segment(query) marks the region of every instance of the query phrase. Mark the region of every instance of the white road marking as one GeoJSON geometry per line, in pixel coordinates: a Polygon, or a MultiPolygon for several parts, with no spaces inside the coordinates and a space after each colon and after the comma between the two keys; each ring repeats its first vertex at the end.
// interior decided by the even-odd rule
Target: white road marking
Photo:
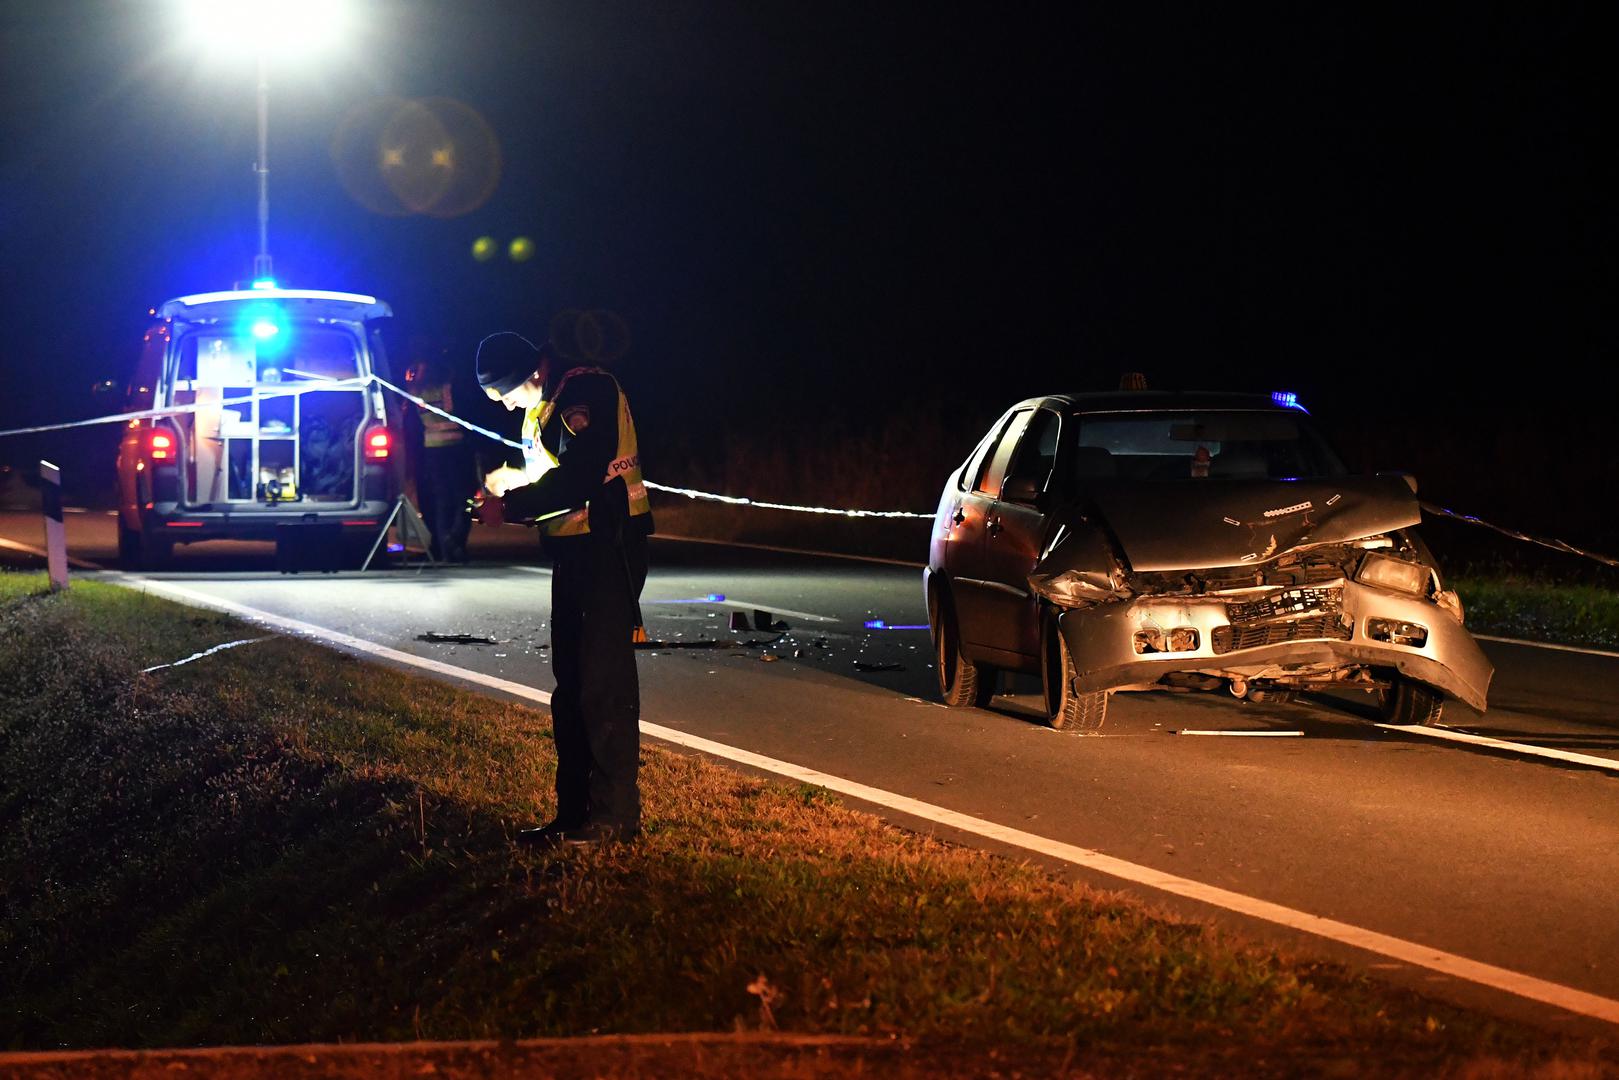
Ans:
{"type": "Polygon", "coordinates": [[[524,565],[519,564],[509,568],[525,572],[550,577],[553,571],[549,568],[524,565]]]}
{"type": "MultiPolygon", "coordinates": [[[[0,537],[0,547],[32,555],[42,559],[48,559],[48,554],[44,549],[20,543],[0,537]]],[[[79,559],[69,555],[68,564],[86,569],[98,570],[103,569],[99,564],[79,559]]]]}
{"type": "Polygon", "coordinates": [[[1406,734],[1487,747],[1527,755],[1615,771],[1619,771],[1619,759],[1608,758],[1493,738],[1441,727],[1391,725],[1379,723],[1377,727],[1406,734]]]}
{"type": "MultiPolygon", "coordinates": [[[[810,783],[862,801],[997,842],[1027,850],[1115,878],[1335,941],[1378,955],[1607,1022],[1619,1025],[1619,1001],[1354,925],[1304,912],[951,810],[902,795],[645,721],[639,726],[645,735],[794,780],[810,783]]],[[[190,604],[227,611],[304,636],[498,690],[526,700],[549,705],[552,695],[536,688],[385,647],[363,639],[135,575],[118,574],[111,580],[137,588],[144,587],[190,604]]]]}
{"type": "Polygon", "coordinates": [[[1619,652],[1585,647],[1581,647],[1511,638],[1478,634],[1473,634],[1476,640],[1500,643],[1557,651],[1614,658],[1619,658],[1619,652]]]}
{"type": "Polygon", "coordinates": [[[190,605],[229,612],[250,621],[337,646],[346,650],[365,654],[459,679],[464,679],[543,704],[549,704],[552,696],[545,691],[381,645],[367,640],[202,593],[169,582],[121,573],[108,577],[113,583],[146,590],[190,605]]]}

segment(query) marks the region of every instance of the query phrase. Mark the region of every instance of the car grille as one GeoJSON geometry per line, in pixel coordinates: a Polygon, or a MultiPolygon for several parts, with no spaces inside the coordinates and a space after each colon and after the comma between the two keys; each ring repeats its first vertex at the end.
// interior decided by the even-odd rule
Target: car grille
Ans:
{"type": "Polygon", "coordinates": [[[1253,601],[1226,605],[1227,618],[1232,624],[1252,623],[1314,612],[1328,613],[1337,611],[1341,608],[1342,590],[1337,588],[1293,588],[1274,593],[1253,601]]]}
{"type": "Polygon", "coordinates": [[[1231,625],[1214,628],[1211,634],[1211,647],[1216,654],[1301,640],[1318,639],[1350,640],[1353,629],[1341,617],[1342,590],[1338,588],[1291,588],[1253,601],[1226,605],[1227,617],[1231,625]]]}
{"type": "Polygon", "coordinates": [[[1212,652],[1219,654],[1300,640],[1321,639],[1349,640],[1352,636],[1352,628],[1344,624],[1337,614],[1252,626],[1223,626],[1214,628],[1211,635],[1212,652]]]}

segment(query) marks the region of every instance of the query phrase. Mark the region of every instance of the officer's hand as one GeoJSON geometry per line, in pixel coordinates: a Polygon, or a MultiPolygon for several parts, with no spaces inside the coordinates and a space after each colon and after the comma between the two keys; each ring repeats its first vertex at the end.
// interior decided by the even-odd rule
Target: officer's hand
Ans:
{"type": "Polygon", "coordinates": [[[527,484],[527,477],[524,471],[510,466],[502,465],[485,476],[483,483],[483,488],[493,496],[502,497],[513,488],[527,484]]]}
{"type": "Polygon", "coordinates": [[[481,492],[469,502],[474,520],[483,525],[496,526],[504,524],[503,500],[486,492],[481,492]]]}

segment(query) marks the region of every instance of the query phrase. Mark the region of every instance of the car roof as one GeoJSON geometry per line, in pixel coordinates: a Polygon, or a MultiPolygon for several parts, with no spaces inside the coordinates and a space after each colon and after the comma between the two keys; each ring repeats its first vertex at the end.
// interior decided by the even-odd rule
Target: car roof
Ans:
{"type": "Polygon", "coordinates": [[[274,288],[223,291],[188,295],[166,301],[156,312],[160,317],[185,322],[210,322],[236,314],[249,305],[273,302],[290,315],[358,321],[392,316],[392,311],[388,304],[368,295],[334,291],[274,288]]]}
{"type": "Polygon", "coordinates": [[[1289,404],[1278,395],[1219,391],[1178,391],[1122,391],[1051,394],[1029,399],[1013,407],[1044,406],[1068,413],[1134,412],[1197,409],[1233,409],[1246,410],[1307,411],[1298,403],[1289,404]]]}

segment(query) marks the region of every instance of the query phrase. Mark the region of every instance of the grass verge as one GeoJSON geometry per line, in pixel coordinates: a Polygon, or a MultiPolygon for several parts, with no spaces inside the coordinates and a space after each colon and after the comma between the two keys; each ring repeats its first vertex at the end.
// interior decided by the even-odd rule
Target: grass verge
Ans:
{"type": "Polygon", "coordinates": [[[1451,584],[1463,599],[1469,629],[1477,633],[1608,649],[1619,649],[1619,593],[1602,585],[1552,582],[1511,574],[1491,577],[1465,576],[1452,579],[1451,584]]]}
{"type": "Polygon", "coordinates": [[[1168,920],[1131,901],[1057,881],[1039,869],[902,831],[841,806],[818,789],[761,781],[650,745],[643,752],[648,832],[634,847],[562,857],[530,854],[510,842],[514,830],[546,815],[554,763],[547,715],[279,637],[145,675],[140,669],[258,633],[231,619],[90,581],[50,595],[37,574],[0,576],[0,915],[0,1043],[14,1049],[478,1038],[744,1030],[902,1037],[930,1061],[947,1046],[957,1076],[998,1074],[1010,1056],[1037,1074],[1067,1064],[1144,1075],[1179,1070],[1285,1075],[1323,1070],[1431,1074],[1439,1071],[1603,1069],[1594,1049],[1389,988],[1328,963],[1247,946],[1205,926],[1168,920]]]}

